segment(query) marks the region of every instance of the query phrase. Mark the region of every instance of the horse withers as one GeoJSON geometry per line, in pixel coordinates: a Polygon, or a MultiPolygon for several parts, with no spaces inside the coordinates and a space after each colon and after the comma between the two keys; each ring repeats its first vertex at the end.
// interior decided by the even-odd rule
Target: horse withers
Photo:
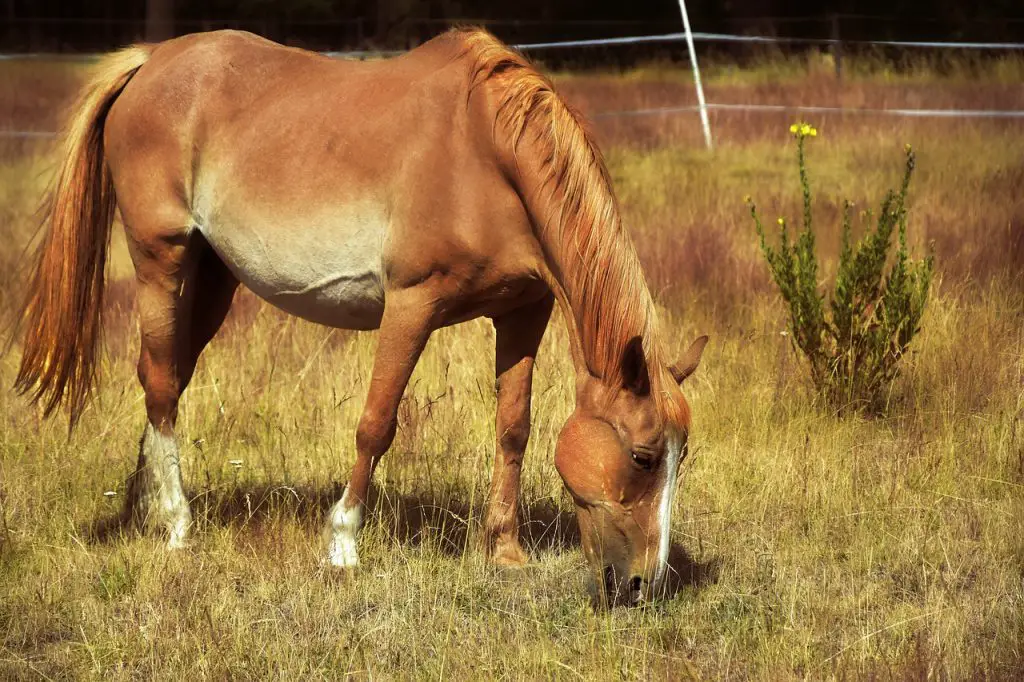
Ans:
{"type": "Polygon", "coordinates": [[[676,366],[666,362],[651,295],[619,213],[605,163],[575,114],[524,58],[481,30],[453,30],[400,57],[378,62],[341,62],[235,31],[189,35],[154,46],[134,46],[103,59],[71,115],[22,324],[23,353],[16,386],[42,402],[47,413],[66,402],[73,424],[83,411],[95,377],[107,249],[115,210],[120,211],[136,273],[141,346],[138,367],[148,417],[125,511],[144,528],[166,532],[171,548],[184,544],[192,519],[182,486],[175,430],[178,404],[202,351],[222,324],[239,282],[286,312],[336,328],[380,329],[369,392],[355,435],[356,461],[344,494],[329,513],[327,561],[340,568],[358,565],[357,535],[373,470],[394,439],[398,404],[429,334],[438,328],[485,315],[496,328],[497,444],[484,531],[488,555],[497,563],[518,565],[528,560],[518,537],[519,474],[530,430],[530,397],[534,359],[556,300],[565,316],[576,377],[576,407],[557,440],[555,463],[576,506],[585,554],[610,601],[640,602],[657,594],[666,572],[676,474],[685,452],[691,412],[678,386],[697,366],[706,337],[697,340],[676,366]]]}

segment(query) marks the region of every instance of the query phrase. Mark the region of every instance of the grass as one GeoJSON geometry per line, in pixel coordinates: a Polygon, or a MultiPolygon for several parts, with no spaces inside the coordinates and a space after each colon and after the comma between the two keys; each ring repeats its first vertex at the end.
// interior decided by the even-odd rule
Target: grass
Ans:
{"type": "MultiPolygon", "coordinates": [[[[695,416],[692,446],[674,511],[675,565],[683,571],[674,598],[649,609],[595,613],[589,606],[571,506],[551,462],[554,439],[573,402],[565,333],[556,318],[542,346],[534,392],[534,427],[524,473],[524,539],[535,561],[520,572],[494,569],[474,549],[493,454],[493,330],[482,320],[435,333],[401,408],[399,437],[378,471],[372,512],[362,539],[365,565],[356,575],[338,576],[319,566],[321,524],[354,459],[353,434],[367,386],[375,335],[329,330],[289,318],[242,292],[226,327],[207,351],[180,408],[179,439],[197,527],[190,549],[174,554],[114,523],[145,419],[134,367],[137,348],[129,268],[116,230],[107,347],[99,395],[70,439],[61,420],[46,422],[11,391],[0,391],[0,678],[324,678],[355,677],[609,679],[931,677],[1015,678],[1024,672],[1024,293],[1020,274],[1024,259],[1024,145],[1019,122],[826,118],[810,153],[821,252],[837,253],[839,196],[867,206],[895,180],[905,141],[920,152],[909,207],[914,249],[934,244],[940,280],[884,419],[837,418],[816,402],[805,367],[784,334],[785,314],[758,254],[742,197],[758,196],[768,217],[796,214],[800,201],[785,116],[715,115],[716,152],[704,152],[695,116],[600,120],[596,126],[675,352],[704,332],[713,340],[688,390],[695,416]]],[[[1024,108],[1019,87],[938,77],[897,88],[880,76],[844,85],[794,79],[766,89],[756,80],[714,85],[745,101],[826,100],[1024,108]]],[[[0,223],[6,237],[0,307],[10,312],[22,282],[20,250],[31,234],[34,208],[52,165],[44,143],[0,142],[0,223]]],[[[562,79],[568,97],[590,112],[691,96],[683,85],[626,74],[562,79]]],[[[66,88],[25,96],[0,77],[0,104],[11,127],[52,125],[66,88]]],[[[0,381],[10,386],[18,352],[0,358],[0,381]]]]}
{"type": "MultiPolygon", "coordinates": [[[[879,48],[863,48],[850,52],[849,45],[841,61],[842,78],[848,83],[876,86],[880,84],[976,84],[980,81],[996,84],[1016,85],[1024,75],[1024,61],[1018,53],[1010,52],[995,56],[952,50],[886,52],[879,48]]],[[[741,57],[736,53],[715,54],[697,53],[703,83],[712,87],[727,85],[756,86],[776,86],[781,82],[801,81],[810,78],[822,81],[835,80],[835,62],[830,50],[815,49],[787,52],[773,46],[757,46],[741,57]]],[[[624,69],[618,76],[627,82],[662,81],[683,83],[693,87],[692,69],[680,67],[679,61],[655,60],[644,64],[624,69]]],[[[686,48],[681,45],[676,53],[677,59],[686,60],[686,48]]],[[[566,72],[557,74],[564,79],[579,77],[579,73],[566,72]]]]}

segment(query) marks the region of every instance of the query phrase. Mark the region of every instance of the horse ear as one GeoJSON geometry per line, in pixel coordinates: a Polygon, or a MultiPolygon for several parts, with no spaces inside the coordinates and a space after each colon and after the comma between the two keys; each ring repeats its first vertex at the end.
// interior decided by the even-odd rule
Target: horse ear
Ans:
{"type": "Polygon", "coordinates": [[[626,344],[621,361],[621,371],[624,389],[628,390],[636,395],[643,396],[650,393],[650,380],[647,362],[644,353],[642,340],[641,336],[635,336],[626,344]]]}
{"type": "Polygon", "coordinates": [[[682,359],[674,365],[669,368],[677,383],[681,383],[697,369],[704,349],[709,339],[708,335],[703,335],[696,339],[691,345],[685,353],[682,359]]]}

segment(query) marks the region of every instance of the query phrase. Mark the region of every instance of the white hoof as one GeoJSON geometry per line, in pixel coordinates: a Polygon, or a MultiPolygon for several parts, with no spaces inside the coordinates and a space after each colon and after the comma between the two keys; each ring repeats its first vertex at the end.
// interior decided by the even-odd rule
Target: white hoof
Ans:
{"type": "Polygon", "coordinates": [[[359,560],[355,538],[349,534],[337,533],[331,542],[329,547],[327,560],[330,565],[336,568],[350,569],[359,566],[359,560]]]}
{"type": "Polygon", "coordinates": [[[167,546],[167,550],[176,550],[183,549],[187,546],[187,542],[189,525],[188,521],[179,521],[172,526],[169,530],[169,536],[167,546]]]}
{"type": "Polygon", "coordinates": [[[347,500],[348,490],[332,508],[328,530],[330,540],[327,556],[327,561],[331,566],[339,568],[353,568],[359,565],[359,561],[356,540],[357,534],[362,525],[362,504],[356,504],[349,508],[347,500]]]}

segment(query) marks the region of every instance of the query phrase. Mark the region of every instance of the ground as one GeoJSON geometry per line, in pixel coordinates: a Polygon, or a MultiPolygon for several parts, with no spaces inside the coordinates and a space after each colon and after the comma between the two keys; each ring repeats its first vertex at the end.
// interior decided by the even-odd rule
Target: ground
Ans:
{"type": "MultiPolygon", "coordinates": [[[[379,470],[358,572],[342,576],[321,566],[322,524],[354,461],[353,438],[376,341],[374,334],[333,331],[287,317],[242,291],[228,325],[208,350],[182,403],[179,434],[196,526],[190,547],[174,553],[116,523],[145,419],[135,368],[137,346],[130,268],[116,227],[102,378],[96,400],[70,438],[62,418],[47,421],[7,388],[0,392],[0,678],[447,678],[678,679],[682,678],[1017,677],[1024,671],[1024,280],[1024,124],[1018,119],[911,119],[865,115],[812,115],[819,134],[807,147],[826,280],[838,248],[838,213],[843,197],[868,210],[899,180],[905,142],[918,151],[918,168],[910,192],[910,235],[917,256],[934,249],[938,273],[922,328],[882,417],[840,416],[816,399],[804,364],[786,336],[786,316],[756,246],[743,198],[751,194],[773,225],[775,215],[798,216],[800,201],[789,116],[735,111],[711,115],[716,150],[706,151],[696,115],[601,117],[602,112],[693,102],[687,68],[657,65],[622,73],[555,74],[560,89],[592,120],[661,312],[669,348],[679,354],[702,332],[713,339],[686,391],[695,411],[691,447],[674,507],[674,567],[680,572],[670,599],[649,608],[594,612],[588,598],[571,505],[552,464],[553,441],[573,402],[566,336],[556,316],[541,349],[524,483],[523,537],[533,561],[522,571],[490,567],[475,547],[493,452],[493,330],[483,320],[435,333],[402,405],[398,438],[379,470]]],[[[710,101],[860,106],[1024,109],[1021,61],[850,64],[842,82],[815,61],[790,58],[739,68],[714,63],[707,76],[710,101]]],[[[0,301],[9,321],[23,286],[34,213],[54,165],[48,141],[0,139],[0,226],[8,248],[0,256],[0,301]]],[[[52,129],[82,73],[81,64],[38,62],[0,63],[0,128],[52,129]]],[[[0,360],[0,381],[9,388],[19,355],[17,345],[0,360]]]]}

